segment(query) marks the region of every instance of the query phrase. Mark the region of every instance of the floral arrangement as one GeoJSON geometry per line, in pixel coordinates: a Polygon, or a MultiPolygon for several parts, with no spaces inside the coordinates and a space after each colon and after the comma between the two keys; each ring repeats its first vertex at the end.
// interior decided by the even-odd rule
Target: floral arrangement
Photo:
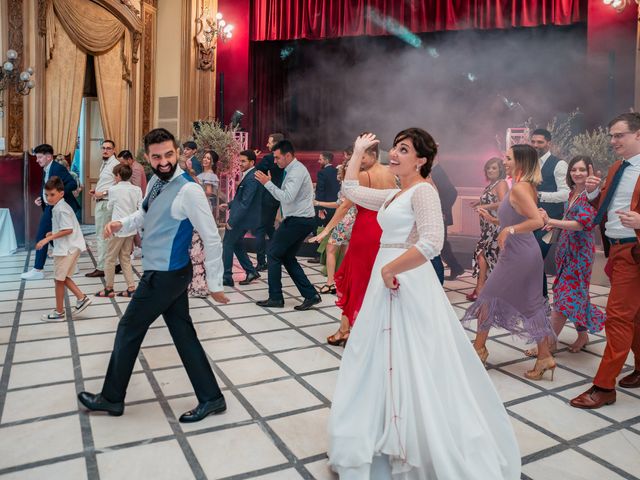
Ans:
{"type": "Polygon", "coordinates": [[[201,154],[206,150],[214,150],[219,156],[218,171],[218,175],[234,175],[239,172],[238,158],[242,147],[234,137],[237,127],[233,127],[229,126],[225,127],[218,121],[201,121],[198,128],[195,132],[193,139],[198,146],[198,150],[201,154]]]}

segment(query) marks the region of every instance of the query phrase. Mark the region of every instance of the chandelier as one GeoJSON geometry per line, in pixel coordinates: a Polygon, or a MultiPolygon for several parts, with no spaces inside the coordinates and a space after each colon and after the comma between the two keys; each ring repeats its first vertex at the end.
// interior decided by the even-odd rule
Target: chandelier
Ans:
{"type": "Polygon", "coordinates": [[[203,7],[200,16],[196,21],[197,29],[195,38],[198,49],[198,68],[204,70],[213,70],[214,60],[214,51],[217,39],[220,39],[223,43],[232,37],[233,25],[227,24],[223,17],[222,13],[218,12],[214,18],[210,13],[209,9],[203,7]]]}
{"type": "Polygon", "coordinates": [[[636,4],[640,4],[640,0],[602,0],[604,4],[610,6],[618,11],[618,13],[622,12],[627,6],[632,4],[632,1],[635,1],[636,4]]]}
{"type": "Polygon", "coordinates": [[[0,117],[3,113],[4,101],[4,90],[13,85],[17,93],[24,96],[28,95],[34,87],[35,83],[32,77],[34,70],[30,67],[18,74],[16,66],[18,55],[15,50],[11,49],[7,51],[7,61],[3,63],[0,72],[0,117]]]}

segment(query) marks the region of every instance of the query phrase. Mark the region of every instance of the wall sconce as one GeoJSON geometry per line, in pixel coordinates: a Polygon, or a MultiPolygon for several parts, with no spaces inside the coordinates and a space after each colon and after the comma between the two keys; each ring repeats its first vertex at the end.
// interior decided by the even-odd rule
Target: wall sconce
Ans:
{"type": "Polygon", "coordinates": [[[30,67],[18,74],[15,64],[18,58],[18,53],[11,49],[7,51],[7,61],[3,62],[0,72],[0,117],[3,117],[4,99],[4,90],[14,84],[17,93],[24,96],[28,95],[34,87],[35,83],[32,77],[34,70],[30,67]]]}
{"type": "Polygon", "coordinates": [[[198,62],[197,69],[214,71],[214,51],[216,47],[217,38],[224,42],[232,37],[233,25],[227,24],[223,18],[222,14],[218,12],[215,17],[211,16],[208,8],[203,7],[201,13],[200,17],[196,20],[197,28],[195,39],[198,50],[198,62]]]}
{"type": "MultiPolygon", "coordinates": [[[[628,5],[632,4],[632,0],[602,0],[604,4],[610,6],[615,9],[616,9],[618,13],[622,12],[628,5]]],[[[640,3],[640,0],[635,0],[635,3],[638,4],[640,3]]]]}

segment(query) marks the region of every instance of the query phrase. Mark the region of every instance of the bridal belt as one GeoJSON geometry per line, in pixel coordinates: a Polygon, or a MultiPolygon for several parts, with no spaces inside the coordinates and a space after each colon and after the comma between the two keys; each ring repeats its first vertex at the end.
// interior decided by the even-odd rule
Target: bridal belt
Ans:
{"type": "Polygon", "coordinates": [[[380,248],[397,248],[408,249],[414,246],[412,245],[414,244],[406,243],[382,243],[381,245],[380,243],[380,248]]]}

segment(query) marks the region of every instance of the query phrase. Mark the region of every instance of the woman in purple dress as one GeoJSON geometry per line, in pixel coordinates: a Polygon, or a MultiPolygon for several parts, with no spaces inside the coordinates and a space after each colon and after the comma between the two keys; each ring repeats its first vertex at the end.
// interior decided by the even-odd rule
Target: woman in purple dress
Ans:
{"type": "Polygon", "coordinates": [[[506,171],[514,180],[512,189],[505,196],[498,209],[498,217],[501,229],[498,238],[500,253],[497,264],[478,297],[465,314],[463,321],[478,320],[477,333],[473,347],[484,364],[489,354],[486,345],[490,327],[501,327],[526,340],[537,344],[538,356],[534,368],[524,373],[526,378],[540,381],[545,371],[550,370],[552,379],[556,365],[549,346],[548,337],[555,338],[537,279],[543,274],[543,259],[532,232],[542,227],[544,223],[537,207],[536,185],[542,180],[536,151],[530,145],[515,145],[507,152],[504,163],[506,171]]]}

